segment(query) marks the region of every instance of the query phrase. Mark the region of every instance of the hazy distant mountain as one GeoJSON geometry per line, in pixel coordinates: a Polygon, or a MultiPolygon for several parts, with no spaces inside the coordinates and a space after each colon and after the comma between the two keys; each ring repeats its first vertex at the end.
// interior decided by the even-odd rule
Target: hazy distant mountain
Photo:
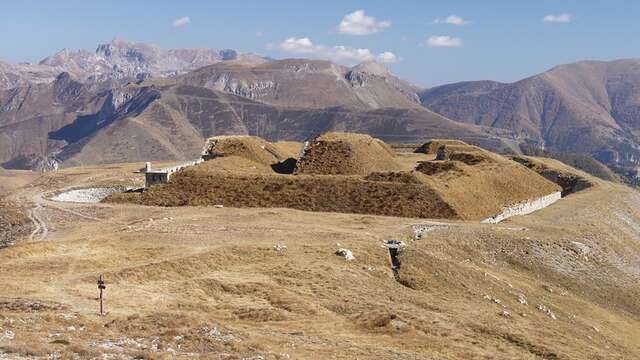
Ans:
{"type": "Polygon", "coordinates": [[[612,166],[635,167],[640,164],[640,59],[630,59],[607,62],[586,61],[556,67],[544,73],[510,84],[485,81],[460,83],[441,86],[424,91],[421,95],[422,105],[447,117],[461,122],[477,124],[511,130],[517,133],[522,141],[528,141],[550,150],[591,154],[600,160],[612,166]]]}
{"type": "Polygon", "coordinates": [[[176,81],[183,84],[195,85],[230,93],[273,105],[292,107],[320,108],[338,106],[361,109],[372,109],[388,107],[417,108],[420,102],[418,94],[419,89],[396,77],[380,64],[374,63],[364,63],[351,68],[320,60],[296,59],[287,59],[258,64],[217,63],[180,76],[176,81]]]}
{"type": "Polygon", "coordinates": [[[266,59],[254,54],[244,54],[231,49],[218,50],[210,49],[180,49],[164,50],[154,45],[142,43],[136,43],[121,39],[114,39],[111,43],[99,45],[95,52],[84,50],[71,51],[66,49],[44,59],[38,64],[22,64],[14,65],[0,62],[0,89],[7,89],[21,84],[51,82],[62,72],[68,72],[80,81],[93,83],[109,80],[139,80],[149,77],[162,77],[184,73],[204,66],[224,61],[255,64],[267,61],[266,59]]]}
{"type": "MultiPolygon", "coordinates": [[[[152,85],[129,84],[100,90],[73,79],[65,72],[50,84],[33,84],[0,92],[0,165],[10,168],[51,169],[58,165],[67,166],[85,164],[151,160],[188,159],[197,157],[205,138],[215,135],[232,134],[245,134],[261,136],[269,140],[304,140],[313,135],[329,130],[365,132],[389,141],[418,142],[430,137],[455,137],[494,149],[503,149],[507,146],[500,136],[478,126],[456,123],[419,106],[395,108],[349,108],[335,105],[319,108],[285,106],[264,103],[230,93],[198,86],[183,84],[184,78],[178,84],[152,85]]],[[[398,89],[394,95],[397,100],[404,96],[398,89]]]]}

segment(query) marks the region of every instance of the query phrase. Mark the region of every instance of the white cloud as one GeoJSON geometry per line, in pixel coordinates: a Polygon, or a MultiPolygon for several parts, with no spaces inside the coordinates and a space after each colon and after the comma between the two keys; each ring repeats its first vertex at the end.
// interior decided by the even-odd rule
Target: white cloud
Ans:
{"type": "Polygon", "coordinates": [[[393,63],[397,61],[398,60],[397,56],[394,53],[386,51],[377,56],[378,61],[384,63],[393,63]]]}
{"type": "Polygon", "coordinates": [[[303,54],[320,58],[327,59],[338,62],[344,62],[349,63],[367,61],[377,61],[385,63],[390,63],[398,61],[398,57],[392,52],[386,51],[376,55],[368,49],[356,48],[341,45],[329,47],[320,44],[316,45],[308,37],[300,38],[291,37],[285,40],[276,46],[270,45],[266,46],[269,49],[277,48],[285,52],[293,54],[303,54]]]}
{"type": "Polygon", "coordinates": [[[191,21],[190,17],[186,16],[185,17],[181,17],[173,21],[172,25],[174,26],[172,27],[182,27],[187,25],[191,23],[191,21]]]}
{"type": "Polygon", "coordinates": [[[552,14],[544,16],[542,20],[543,22],[564,23],[570,23],[572,20],[572,16],[569,14],[563,13],[565,14],[552,14]]]}
{"type": "Polygon", "coordinates": [[[364,10],[356,10],[355,12],[345,15],[337,28],[338,32],[342,34],[355,35],[366,35],[379,32],[391,26],[391,21],[378,21],[373,17],[365,14],[364,10]]]}
{"type": "Polygon", "coordinates": [[[256,37],[261,37],[265,34],[261,31],[256,31],[255,34],[256,37]]]}
{"type": "Polygon", "coordinates": [[[451,15],[443,19],[439,18],[435,19],[434,22],[436,24],[444,23],[447,24],[455,25],[459,26],[464,25],[471,23],[470,21],[466,20],[461,17],[455,15],[451,15]]]}
{"type": "Polygon", "coordinates": [[[314,45],[310,39],[306,37],[304,38],[299,38],[291,37],[280,43],[279,48],[285,52],[294,53],[311,53],[316,52],[319,50],[317,46],[314,45]]]}
{"type": "Polygon", "coordinates": [[[426,45],[430,47],[458,47],[462,45],[462,39],[445,35],[435,35],[429,37],[426,42],[426,45]]]}

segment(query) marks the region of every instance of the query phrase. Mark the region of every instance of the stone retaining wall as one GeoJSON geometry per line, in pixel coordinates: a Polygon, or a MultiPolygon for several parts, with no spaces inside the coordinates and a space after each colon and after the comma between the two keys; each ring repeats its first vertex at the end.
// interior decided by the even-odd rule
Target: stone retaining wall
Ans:
{"type": "Polygon", "coordinates": [[[542,197],[505,208],[502,212],[486,219],[482,220],[482,223],[498,223],[513,216],[522,215],[526,215],[546,207],[561,199],[561,192],[555,192],[542,197]]]}
{"type": "Polygon", "coordinates": [[[205,160],[201,159],[191,161],[187,162],[171,167],[159,169],[154,169],[150,168],[150,162],[146,166],[147,168],[145,172],[145,188],[155,184],[167,183],[169,181],[172,174],[188,167],[196,165],[201,163],[205,160]]]}

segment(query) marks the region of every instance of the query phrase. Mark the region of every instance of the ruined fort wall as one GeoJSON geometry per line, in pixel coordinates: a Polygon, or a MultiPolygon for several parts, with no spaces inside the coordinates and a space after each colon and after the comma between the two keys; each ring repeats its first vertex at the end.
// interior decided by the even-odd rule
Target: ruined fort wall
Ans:
{"type": "Polygon", "coordinates": [[[159,169],[148,169],[145,174],[145,188],[155,184],[167,183],[169,181],[172,174],[188,167],[196,165],[201,163],[205,160],[201,159],[190,161],[171,167],[159,169]]]}
{"type": "Polygon", "coordinates": [[[561,199],[561,192],[555,192],[548,195],[505,208],[502,212],[486,219],[482,220],[482,223],[498,223],[513,216],[522,215],[526,215],[546,207],[561,199]]]}

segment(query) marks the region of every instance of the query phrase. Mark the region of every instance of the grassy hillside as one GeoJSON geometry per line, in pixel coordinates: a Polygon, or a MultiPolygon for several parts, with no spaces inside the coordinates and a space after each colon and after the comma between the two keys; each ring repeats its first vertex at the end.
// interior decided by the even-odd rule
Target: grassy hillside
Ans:
{"type": "MultiPolygon", "coordinates": [[[[14,246],[0,250],[0,318],[5,319],[0,335],[10,331],[16,338],[0,338],[0,353],[6,357],[48,357],[55,352],[62,357],[215,358],[314,359],[585,359],[636,359],[640,353],[640,304],[638,227],[640,223],[640,194],[630,188],[588,177],[598,185],[576,193],[536,213],[494,225],[456,220],[443,222],[357,214],[323,213],[273,208],[156,207],[131,204],[81,204],[40,201],[37,210],[50,231],[45,241],[29,242],[23,238],[14,246]],[[394,276],[384,242],[390,239],[404,240],[406,247],[400,255],[400,268],[394,276]],[[106,278],[105,316],[98,315],[96,280],[101,273],[106,278]],[[341,247],[351,250],[356,259],[348,261],[334,253],[341,247]],[[422,238],[416,239],[413,228],[424,229],[422,238]]],[[[75,168],[46,174],[32,186],[13,192],[11,196],[30,200],[67,187],[91,187],[130,179],[134,184],[142,180],[138,164],[75,168]]]]}

